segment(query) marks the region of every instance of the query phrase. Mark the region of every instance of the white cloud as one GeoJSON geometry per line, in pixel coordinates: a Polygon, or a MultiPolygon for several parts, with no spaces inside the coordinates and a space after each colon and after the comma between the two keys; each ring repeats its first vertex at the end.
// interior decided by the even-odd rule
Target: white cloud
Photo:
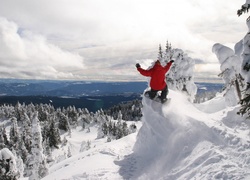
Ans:
{"type": "Polygon", "coordinates": [[[59,78],[65,79],[72,78],[77,78],[71,72],[75,70],[79,70],[84,68],[83,62],[83,58],[79,55],[64,51],[58,47],[52,44],[48,43],[44,37],[40,35],[36,35],[30,32],[23,32],[20,34],[18,34],[18,26],[14,23],[9,21],[4,18],[0,18],[0,42],[1,46],[0,51],[0,62],[1,66],[0,68],[1,72],[0,77],[3,78],[11,77],[22,78],[56,79],[59,78]]]}
{"type": "MultiPolygon", "coordinates": [[[[240,40],[246,34],[247,30],[245,23],[245,17],[237,17],[236,11],[245,1],[240,2],[232,0],[209,0],[205,1],[197,0],[89,0],[55,0],[51,1],[47,0],[40,0],[36,1],[28,0],[17,1],[13,0],[0,0],[0,16],[5,17],[9,27],[13,31],[10,37],[5,36],[6,39],[1,47],[1,52],[9,51],[0,57],[9,56],[15,63],[4,61],[0,63],[9,65],[14,64],[18,67],[24,63],[26,58],[35,66],[41,66],[41,61],[51,67],[55,68],[55,78],[65,77],[74,78],[90,78],[94,77],[101,78],[126,76],[129,78],[138,76],[137,75],[133,65],[138,61],[142,62],[146,59],[152,60],[157,58],[158,46],[161,43],[163,47],[168,39],[175,48],[180,48],[190,53],[189,56],[200,59],[210,64],[216,64],[218,61],[212,51],[212,47],[214,43],[230,44],[231,46],[240,40]],[[83,58],[86,67],[84,71],[81,71],[83,58]],[[7,41],[15,44],[15,48],[9,47],[7,41]],[[74,72],[74,67],[78,67],[81,69],[74,72]],[[72,65],[72,69],[64,67],[72,65]],[[116,69],[120,63],[119,70],[116,69]]],[[[204,66],[201,71],[197,71],[197,75],[204,73],[209,75],[208,66],[204,66]]],[[[48,68],[50,72],[54,72],[48,68]]]]}

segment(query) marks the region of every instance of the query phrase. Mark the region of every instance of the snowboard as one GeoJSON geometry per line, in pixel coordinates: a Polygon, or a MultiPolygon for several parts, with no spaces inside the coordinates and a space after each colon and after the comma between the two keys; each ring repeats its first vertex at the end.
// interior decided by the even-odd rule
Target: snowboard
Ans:
{"type": "Polygon", "coordinates": [[[162,102],[161,101],[160,97],[158,96],[157,96],[153,99],[152,99],[147,95],[149,94],[144,94],[145,97],[151,100],[162,104],[166,104],[170,103],[171,99],[172,98],[167,98],[166,101],[162,102]]]}

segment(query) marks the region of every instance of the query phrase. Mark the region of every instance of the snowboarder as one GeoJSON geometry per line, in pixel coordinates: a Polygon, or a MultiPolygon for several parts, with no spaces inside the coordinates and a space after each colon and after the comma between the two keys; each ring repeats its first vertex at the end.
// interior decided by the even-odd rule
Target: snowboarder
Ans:
{"type": "Polygon", "coordinates": [[[159,91],[161,91],[161,94],[160,99],[163,104],[167,99],[168,89],[168,87],[165,80],[165,74],[167,73],[171,66],[174,61],[173,59],[164,66],[162,66],[159,60],[157,60],[152,68],[147,70],[141,68],[140,64],[138,62],[136,65],[137,70],[144,76],[146,76],[151,77],[150,82],[150,86],[151,90],[146,92],[145,91],[145,95],[148,95],[150,99],[154,99],[159,91]]]}

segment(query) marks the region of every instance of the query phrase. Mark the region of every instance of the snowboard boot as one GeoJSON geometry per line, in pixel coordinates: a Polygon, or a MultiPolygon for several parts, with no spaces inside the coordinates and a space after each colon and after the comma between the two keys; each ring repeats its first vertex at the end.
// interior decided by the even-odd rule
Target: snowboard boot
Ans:
{"type": "Polygon", "coordinates": [[[162,100],[161,98],[161,103],[165,103],[167,100],[167,98],[163,98],[162,100]]]}

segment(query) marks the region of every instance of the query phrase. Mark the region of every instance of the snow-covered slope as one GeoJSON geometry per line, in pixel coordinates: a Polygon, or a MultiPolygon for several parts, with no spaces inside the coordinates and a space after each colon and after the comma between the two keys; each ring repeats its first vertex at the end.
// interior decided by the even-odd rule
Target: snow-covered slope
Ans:
{"type": "MultiPolygon", "coordinates": [[[[121,139],[108,143],[103,139],[92,139],[92,144],[90,149],[80,153],[75,153],[72,157],[50,167],[50,174],[43,179],[112,179],[155,179],[153,180],[162,179],[170,180],[183,179],[250,179],[250,139],[249,135],[250,123],[244,120],[236,114],[238,107],[226,107],[222,96],[218,96],[214,99],[203,104],[195,105],[189,102],[184,95],[170,90],[169,96],[171,100],[169,104],[165,105],[143,98],[143,111],[142,126],[138,132],[121,139]]],[[[68,141],[73,142],[75,136],[80,140],[82,131],[72,132],[72,138],[68,141]]]]}
{"type": "MultiPolygon", "coordinates": [[[[72,132],[71,138],[67,137],[68,139],[68,145],[75,151],[72,151],[72,157],[69,158],[57,163],[50,167],[50,174],[42,179],[45,180],[73,180],[86,179],[90,180],[109,179],[122,179],[122,177],[119,173],[120,166],[115,162],[119,162],[123,157],[132,153],[132,148],[135,142],[136,138],[136,134],[131,134],[119,140],[108,142],[106,138],[101,139],[97,139],[97,127],[93,126],[94,127],[90,127],[90,132],[83,131],[79,128],[72,132]],[[91,141],[90,149],[81,150],[83,142],[87,141],[91,141]]],[[[62,156],[67,150],[67,146],[63,149],[61,148],[55,152],[54,151],[54,156],[62,156]]],[[[139,121],[136,126],[140,128],[141,124],[139,121]]]]}
{"type": "MultiPolygon", "coordinates": [[[[240,179],[245,178],[250,175],[250,149],[249,126],[242,121],[240,117],[236,115],[237,108],[233,109],[219,109],[224,106],[224,101],[213,100],[206,103],[207,109],[211,108],[211,113],[202,112],[192,104],[188,102],[186,97],[182,94],[171,91],[170,93],[171,101],[169,105],[163,106],[147,99],[143,99],[144,108],[143,109],[143,125],[138,134],[138,137],[134,147],[134,155],[139,157],[138,167],[140,167],[138,171],[129,178],[134,179],[223,179],[240,179]],[[218,111],[214,110],[217,106],[218,111]]],[[[200,105],[203,110],[205,105],[200,105]]]]}

